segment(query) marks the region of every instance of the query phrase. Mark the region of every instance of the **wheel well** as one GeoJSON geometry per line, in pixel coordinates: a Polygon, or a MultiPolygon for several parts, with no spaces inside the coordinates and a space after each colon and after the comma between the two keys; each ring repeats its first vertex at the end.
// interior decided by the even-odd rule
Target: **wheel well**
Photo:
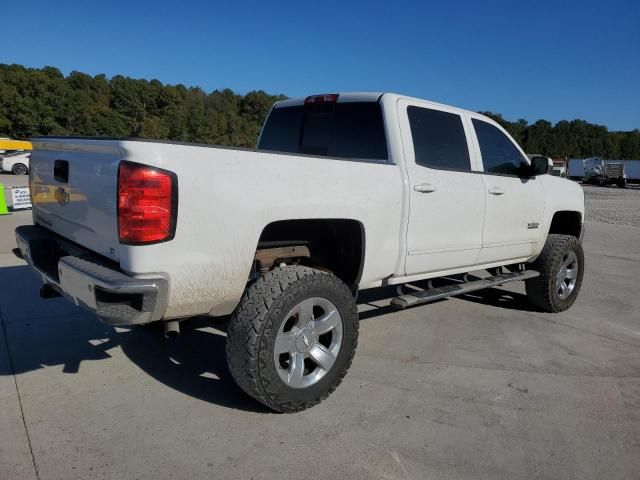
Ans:
{"type": "Polygon", "coordinates": [[[329,270],[348,285],[352,290],[356,289],[360,279],[364,262],[365,240],[364,226],[356,220],[338,219],[297,219],[273,222],[265,227],[260,237],[258,247],[299,244],[308,246],[310,256],[300,261],[310,263],[310,266],[322,267],[329,270]]]}
{"type": "Polygon", "coordinates": [[[582,218],[580,213],[572,211],[559,211],[554,214],[550,227],[549,234],[561,234],[574,236],[579,239],[582,227],[582,218]]]}

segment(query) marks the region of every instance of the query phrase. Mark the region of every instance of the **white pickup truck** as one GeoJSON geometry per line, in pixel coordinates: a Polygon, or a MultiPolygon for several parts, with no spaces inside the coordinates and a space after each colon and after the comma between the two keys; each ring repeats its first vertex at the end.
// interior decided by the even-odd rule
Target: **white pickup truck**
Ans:
{"type": "Polygon", "coordinates": [[[176,332],[180,320],[197,315],[216,317],[230,315],[226,353],[231,374],[243,390],[276,411],[293,412],[315,405],[336,389],[349,367],[357,345],[358,317],[355,300],[358,290],[397,284],[398,295],[391,304],[400,308],[523,279],[531,302],[545,312],[559,312],[571,307],[579,291],[584,271],[582,247],[584,200],[580,186],[549,174],[546,158],[529,159],[515,141],[495,122],[474,112],[395,94],[341,93],[280,101],[272,107],[255,150],[135,139],[35,137],[30,172],[34,225],[15,230],[20,253],[43,279],[43,298],[62,294],[110,324],[129,325],[163,320],[167,332],[176,332]],[[472,277],[466,273],[487,270],[489,275],[472,277]]]}

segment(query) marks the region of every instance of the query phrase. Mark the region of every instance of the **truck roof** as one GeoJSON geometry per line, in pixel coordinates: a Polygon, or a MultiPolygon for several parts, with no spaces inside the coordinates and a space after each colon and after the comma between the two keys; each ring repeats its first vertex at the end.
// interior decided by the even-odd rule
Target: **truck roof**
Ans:
{"type": "Polygon", "coordinates": [[[397,99],[402,99],[419,102],[425,102],[435,106],[445,107],[457,109],[461,112],[465,112],[477,114],[477,112],[473,112],[459,107],[440,103],[425,99],[389,92],[340,92],[328,94],[316,94],[303,97],[292,98],[280,101],[275,103],[274,108],[282,108],[303,105],[308,98],[326,95],[338,95],[337,103],[362,102],[378,102],[382,96],[388,97],[388,95],[397,99]]]}
{"type": "MultiPolygon", "coordinates": [[[[337,94],[338,98],[337,103],[360,102],[377,102],[384,93],[382,92],[342,92],[337,94]]],[[[312,95],[304,97],[292,98],[280,101],[276,103],[274,108],[290,107],[303,105],[306,99],[312,97],[323,95],[326,94],[319,94],[317,95],[312,95]]],[[[333,93],[328,95],[334,95],[333,93]]]]}
{"type": "Polygon", "coordinates": [[[304,97],[289,98],[275,103],[275,108],[292,107],[300,105],[304,105],[306,98],[327,95],[338,95],[338,99],[337,103],[360,102],[377,102],[383,95],[386,97],[395,97],[396,99],[413,100],[417,102],[425,102],[435,106],[454,108],[462,112],[477,113],[463,108],[436,102],[423,98],[418,98],[391,92],[339,92],[327,94],[315,94],[304,97]]]}

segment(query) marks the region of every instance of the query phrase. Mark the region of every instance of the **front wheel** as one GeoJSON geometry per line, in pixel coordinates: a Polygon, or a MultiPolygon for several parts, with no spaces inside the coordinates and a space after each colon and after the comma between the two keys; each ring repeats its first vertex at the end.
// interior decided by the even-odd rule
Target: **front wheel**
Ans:
{"type": "Polygon", "coordinates": [[[584,272],[584,255],[582,246],[576,237],[566,235],[550,234],[540,255],[532,264],[531,268],[540,272],[540,276],[526,281],[526,289],[527,295],[531,302],[543,311],[555,313],[567,310],[574,303],[580,290],[584,272]]]}
{"type": "Polygon", "coordinates": [[[28,172],[28,168],[23,164],[17,163],[12,167],[12,171],[14,175],[26,175],[28,172]]]}
{"type": "Polygon", "coordinates": [[[328,273],[302,266],[283,266],[275,269],[262,276],[246,290],[240,303],[233,315],[229,326],[226,353],[230,371],[237,384],[247,393],[270,408],[280,412],[293,412],[303,410],[317,404],[334,391],[346,374],[356,349],[358,334],[358,317],[355,301],[351,291],[340,279],[328,273]]]}

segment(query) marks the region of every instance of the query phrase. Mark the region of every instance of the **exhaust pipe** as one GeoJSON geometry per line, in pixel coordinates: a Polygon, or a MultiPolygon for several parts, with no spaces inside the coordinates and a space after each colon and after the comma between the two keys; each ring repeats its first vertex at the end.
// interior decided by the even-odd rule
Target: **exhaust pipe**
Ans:
{"type": "Polygon", "coordinates": [[[170,339],[174,339],[180,336],[180,322],[177,320],[164,321],[164,334],[165,338],[170,339]]]}

